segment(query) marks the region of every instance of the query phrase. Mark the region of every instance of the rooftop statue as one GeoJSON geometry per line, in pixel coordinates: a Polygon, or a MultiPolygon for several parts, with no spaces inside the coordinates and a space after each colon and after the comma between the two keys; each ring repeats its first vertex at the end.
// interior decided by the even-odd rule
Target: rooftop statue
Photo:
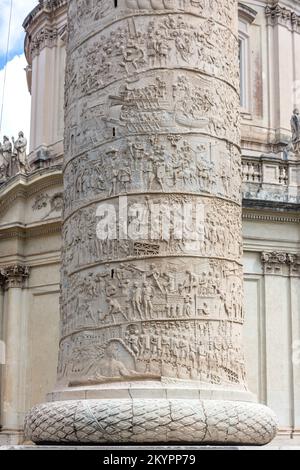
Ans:
{"type": "Polygon", "coordinates": [[[27,140],[24,136],[24,134],[21,130],[16,141],[12,136],[12,141],[14,145],[14,154],[15,154],[17,158],[18,172],[23,173],[27,173],[29,169],[28,166],[28,161],[26,152],[27,146],[27,140]]]}
{"type": "Polygon", "coordinates": [[[3,143],[1,144],[0,142],[0,181],[5,178],[8,177],[10,164],[11,162],[12,149],[12,145],[8,137],[4,135],[3,139],[3,143]]]}
{"type": "Polygon", "coordinates": [[[13,136],[11,141],[7,136],[3,136],[3,143],[0,143],[0,182],[4,183],[3,182],[19,173],[27,174],[30,170],[27,153],[27,140],[24,135],[24,131],[20,131],[16,140],[15,140],[13,136]]]}

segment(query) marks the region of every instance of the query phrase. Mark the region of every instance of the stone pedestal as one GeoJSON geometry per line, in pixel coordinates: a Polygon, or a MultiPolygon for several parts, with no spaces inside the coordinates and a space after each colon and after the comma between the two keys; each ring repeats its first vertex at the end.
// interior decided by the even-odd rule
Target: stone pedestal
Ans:
{"type": "Polygon", "coordinates": [[[34,408],[26,418],[26,436],[36,442],[127,443],[180,442],[238,444],[267,444],[276,434],[276,419],[270,410],[256,403],[247,389],[242,344],[243,307],[241,221],[241,171],[239,123],[237,4],[235,0],[188,2],[173,0],[140,2],[135,0],[88,2],[70,0],[69,5],[69,40],[67,56],[65,135],[65,202],[60,351],[57,388],[48,398],[48,403],[34,408]]]}

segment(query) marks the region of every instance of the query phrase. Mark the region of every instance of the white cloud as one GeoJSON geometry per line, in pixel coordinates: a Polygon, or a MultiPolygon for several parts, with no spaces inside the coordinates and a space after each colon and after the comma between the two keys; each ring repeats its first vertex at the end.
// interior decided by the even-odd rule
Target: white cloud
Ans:
{"type": "MultiPolygon", "coordinates": [[[[2,140],[3,134],[16,137],[19,131],[23,130],[28,138],[29,137],[30,123],[30,95],[28,91],[26,77],[24,69],[27,64],[24,54],[19,56],[15,56],[7,65],[7,72],[6,87],[4,103],[2,130],[0,136],[2,140]]],[[[4,68],[0,72],[0,89],[2,90],[4,75],[4,68]]],[[[2,96],[0,98],[0,105],[1,107],[2,96]]]]}
{"type": "MultiPolygon", "coordinates": [[[[29,137],[30,119],[30,95],[27,88],[26,78],[24,69],[27,64],[23,53],[21,56],[16,55],[9,61],[6,67],[7,75],[4,99],[3,118],[1,129],[0,138],[6,133],[10,138],[12,135],[16,136],[19,130],[23,130],[29,137]]],[[[22,25],[25,18],[32,9],[38,4],[38,0],[13,0],[13,4],[11,30],[9,49],[11,53],[22,50],[24,39],[24,31],[22,25]]],[[[0,0],[0,57],[3,61],[6,52],[10,10],[10,0],[0,0]]],[[[0,71],[0,110],[2,103],[2,93],[5,68],[0,71]]]]}
{"type": "MultiPolygon", "coordinates": [[[[23,21],[30,11],[38,4],[38,0],[13,0],[13,9],[11,29],[10,51],[19,50],[22,46],[24,38],[24,32],[22,26],[23,21]]],[[[8,25],[9,21],[10,5],[10,0],[0,0],[0,55],[5,54],[7,45],[8,25]]]]}

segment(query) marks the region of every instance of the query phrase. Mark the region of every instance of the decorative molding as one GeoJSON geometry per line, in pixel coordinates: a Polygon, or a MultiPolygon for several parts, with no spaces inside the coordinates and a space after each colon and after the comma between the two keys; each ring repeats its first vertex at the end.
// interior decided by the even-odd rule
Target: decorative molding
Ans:
{"type": "Polygon", "coordinates": [[[66,19],[63,25],[58,19],[57,12],[60,9],[62,13],[66,13],[68,1],[66,0],[40,0],[38,6],[34,8],[30,14],[26,18],[23,24],[23,26],[26,32],[25,48],[27,59],[31,59],[36,56],[46,47],[52,48],[58,45],[58,40],[65,42],[66,38],[66,19]]]}
{"type": "Polygon", "coordinates": [[[288,268],[288,272],[291,277],[296,276],[296,277],[300,276],[300,254],[288,253],[275,251],[273,252],[263,252],[261,255],[261,261],[263,266],[264,274],[267,275],[283,275],[285,268],[288,268]]]}
{"type": "Polygon", "coordinates": [[[63,183],[63,176],[60,168],[58,173],[57,170],[55,173],[45,174],[45,178],[38,180],[38,182],[32,181],[28,181],[28,197],[30,197],[42,191],[44,191],[56,185],[62,185],[63,183]]]}
{"type": "Polygon", "coordinates": [[[35,211],[39,211],[44,209],[50,206],[50,211],[48,215],[46,217],[52,213],[53,212],[61,212],[63,209],[63,194],[64,193],[60,192],[55,194],[51,197],[46,193],[41,193],[36,196],[34,203],[32,206],[32,210],[35,211]]]}
{"type": "Polygon", "coordinates": [[[40,194],[36,196],[34,203],[32,206],[32,210],[34,211],[38,211],[42,210],[46,208],[49,202],[50,197],[49,196],[47,193],[40,193],[40,194]]]}
{"type": "Polygon", "coordinates": [[[0,216],[8,210],[14,203],[17,199],[25,199],[26,197],[26,192],[23,187],[19,187],[7,198],[3,198],[3,200],[1,200],[1,195],[0,198],[0,216]]]}
{"type": "Polygon", "coordinates": [[[15,238],[24,240],[36,237],[43,237],[54,234],[60,234],[62,229],[62,224],[61,219],[51,219],[45,223],[37,225],[31,226],[25,226],[9,227],[8,229],[4,229],[0,230],[0,240],[9,239],[15,238]]]}
{"type": "Polygon", "coordinates": [[[289,265],[290,271],[290,276],[293,277],[300,277],[300,255],[296,254],[287,254],[287,264],[289,265]]]}
{"type": "Polygon", "coordinates": [[[4,289],[6,278],[5,273],[3,269],[4,268],[0,268],[0,290],[4,289]]]}
{"type": "Polygon", "coordinates": [[[244,4],[239,2],[238,5],[238,10],[239,18],[243,19],[249,23],[249,24],[253,23],[257,15],[257,11],[247,5],[244,4]]]}
{"type": "Polygon", "coordinates": [[[46,47],[51,48],[57,45],[57,40],[59,36],[59,33],[57,28],[55,27],[47,26],[42,29],[38,31],[38,32],[31,41],[30,44],[30,54],[34,57],[38,55],[41,51],[43,49],[46,47]]]}
{"type": "Polygon", "coordinates": [[[275,26],[279,25],[287,28],[292,31],[300,32],[300,16],[295,12],[287,8],[282,6],[277,3],[276,5],[272,6],[266,6],[265,13],[267,20],[267,24],[270,26],[275,26]]]}
{"type": "Polygon", "coordinates": [[[4,289],[17,288],[25,288],[25,283],[29,276],[30,268],[27,266],[19,264],[16,264],[1,268],[1,277],[4,282],[4,289]]]}
{"type": "Polygon", "coordinates": [[[243,212],[242,216],[243,220],[249,220],[256,221],[269,222],[290,223],[300,223],[300,216],[292,216],[294,217],[279,215],[261,214],[255,213],[243,212]]]}
{"type": "Polygon", "coordinates": [[[25,199],[36,195],[41,192],[45,191],[54,186],[63,184],[63,178],[61,168],[56,168],[55,172],[48,169],[39,172],[29,177],[20,176],[12,181],[8,186],[2,187],[0,189],[0,217],[10,208],[17,199],[25,199]]]}
{"type": "Polygon", "coordinates": [[[28,14],[23,23],[23,27],[26,31],[28,27],[32,25],[33,22],[41,12],[47,13],[48,15],[51,14],[59,8],[64,7],[62,6],[67,6],[68,2],[68,0],[39,0],[39,4],[28,14]]]}
{"type": "Polygon", "coordinates": [[[63,211],[64,205],[63,193],[61,192],[59,193],[57,193],[52,196],[50,202],[51,212],[56,212],[63,211]]]}

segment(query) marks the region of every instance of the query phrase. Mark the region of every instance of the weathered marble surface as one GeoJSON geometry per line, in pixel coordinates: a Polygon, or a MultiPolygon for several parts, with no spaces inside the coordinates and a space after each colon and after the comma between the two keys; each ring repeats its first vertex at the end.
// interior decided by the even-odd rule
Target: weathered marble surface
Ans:
{"type": "MultiPolygon", "coordinates": [[[[35,408],[27,415],[26,426],[27,437],[37,442],[183,442],[267,444],[276,434],[276,418],[270,410],[254,403],[247,390],[241,333],[244,320],[241,255],[241,177],[236,9],[237,2],[232,0],[183,4],[179,1],[142,4],[126,1],[115,6],[110,2],[80,2],[71,0],[69,4],[69,40],[67,56],[65,134],[65,185],[64,244],[62,267],[61,331],[57,391],[65,401],[53,401],[35,408]],[[120,223],[120,196],[126,196],[129,218],[140,204],[159,208],[156,219],[143,219],[145,231],[134,238],[121,237],[118,231],[114,239],[96,237],[99,208],[113,208],[120,223]],[[182,208],[187,204],[203,207],[203,234],[192,243],[186,232],[180,239],[176,239],[174,222],[169,223],[171,236],[166,236],[164,220],[157,226],[154,239],[148,236],[156,220],[162,218],[168,208],[182,208]],[[81,389],[99,385],[92,400],[75,401],[81,389]],[[218,400],[211,399],[216,388],[221,396],[218,400]],[[208,394],[207,399],[201,400],[202,389],[208,394]],[[199,398],[193,398],[194,389],[198,390],[199,398]],[[173,397],[165,391],[173,387],[173,397]]],[[[108,225],[109,235],[115,227],[108,225]]]]}
{"type": "Polygon", "coordinates": [[[134,6],[126,2],[113,9],[109,2],[89,5],[70,3],[69,14],[70,33],[67,62],[65,162],[65,205],[62,310],[62,338],[60,347],[59,382],[65,386],[131,379],[135,381],[167,378],[171,380],[196,380],[206,383],[235,385],[245,389],[245,375],[240,334],[243,321],[241,251],[241,184],[239,142],[239,113],[237,48],[234,1],[185,6],[176,2],[168,7],[161,5],[134,6]],[[104,204],[113,206],[119,220],[120,196],[126,196],[129,217],[140,203],[162,219],[165,211],[188,204],[204,206],[204,236],[192,243],[185,234],[179,239],[166,236],[163,220],[154,236],[148,237],[155,220],[147,218],[145,234],[123,239],[118,232],[115,239],[100,239],[95,236],[97,212],[104,204]]]}

